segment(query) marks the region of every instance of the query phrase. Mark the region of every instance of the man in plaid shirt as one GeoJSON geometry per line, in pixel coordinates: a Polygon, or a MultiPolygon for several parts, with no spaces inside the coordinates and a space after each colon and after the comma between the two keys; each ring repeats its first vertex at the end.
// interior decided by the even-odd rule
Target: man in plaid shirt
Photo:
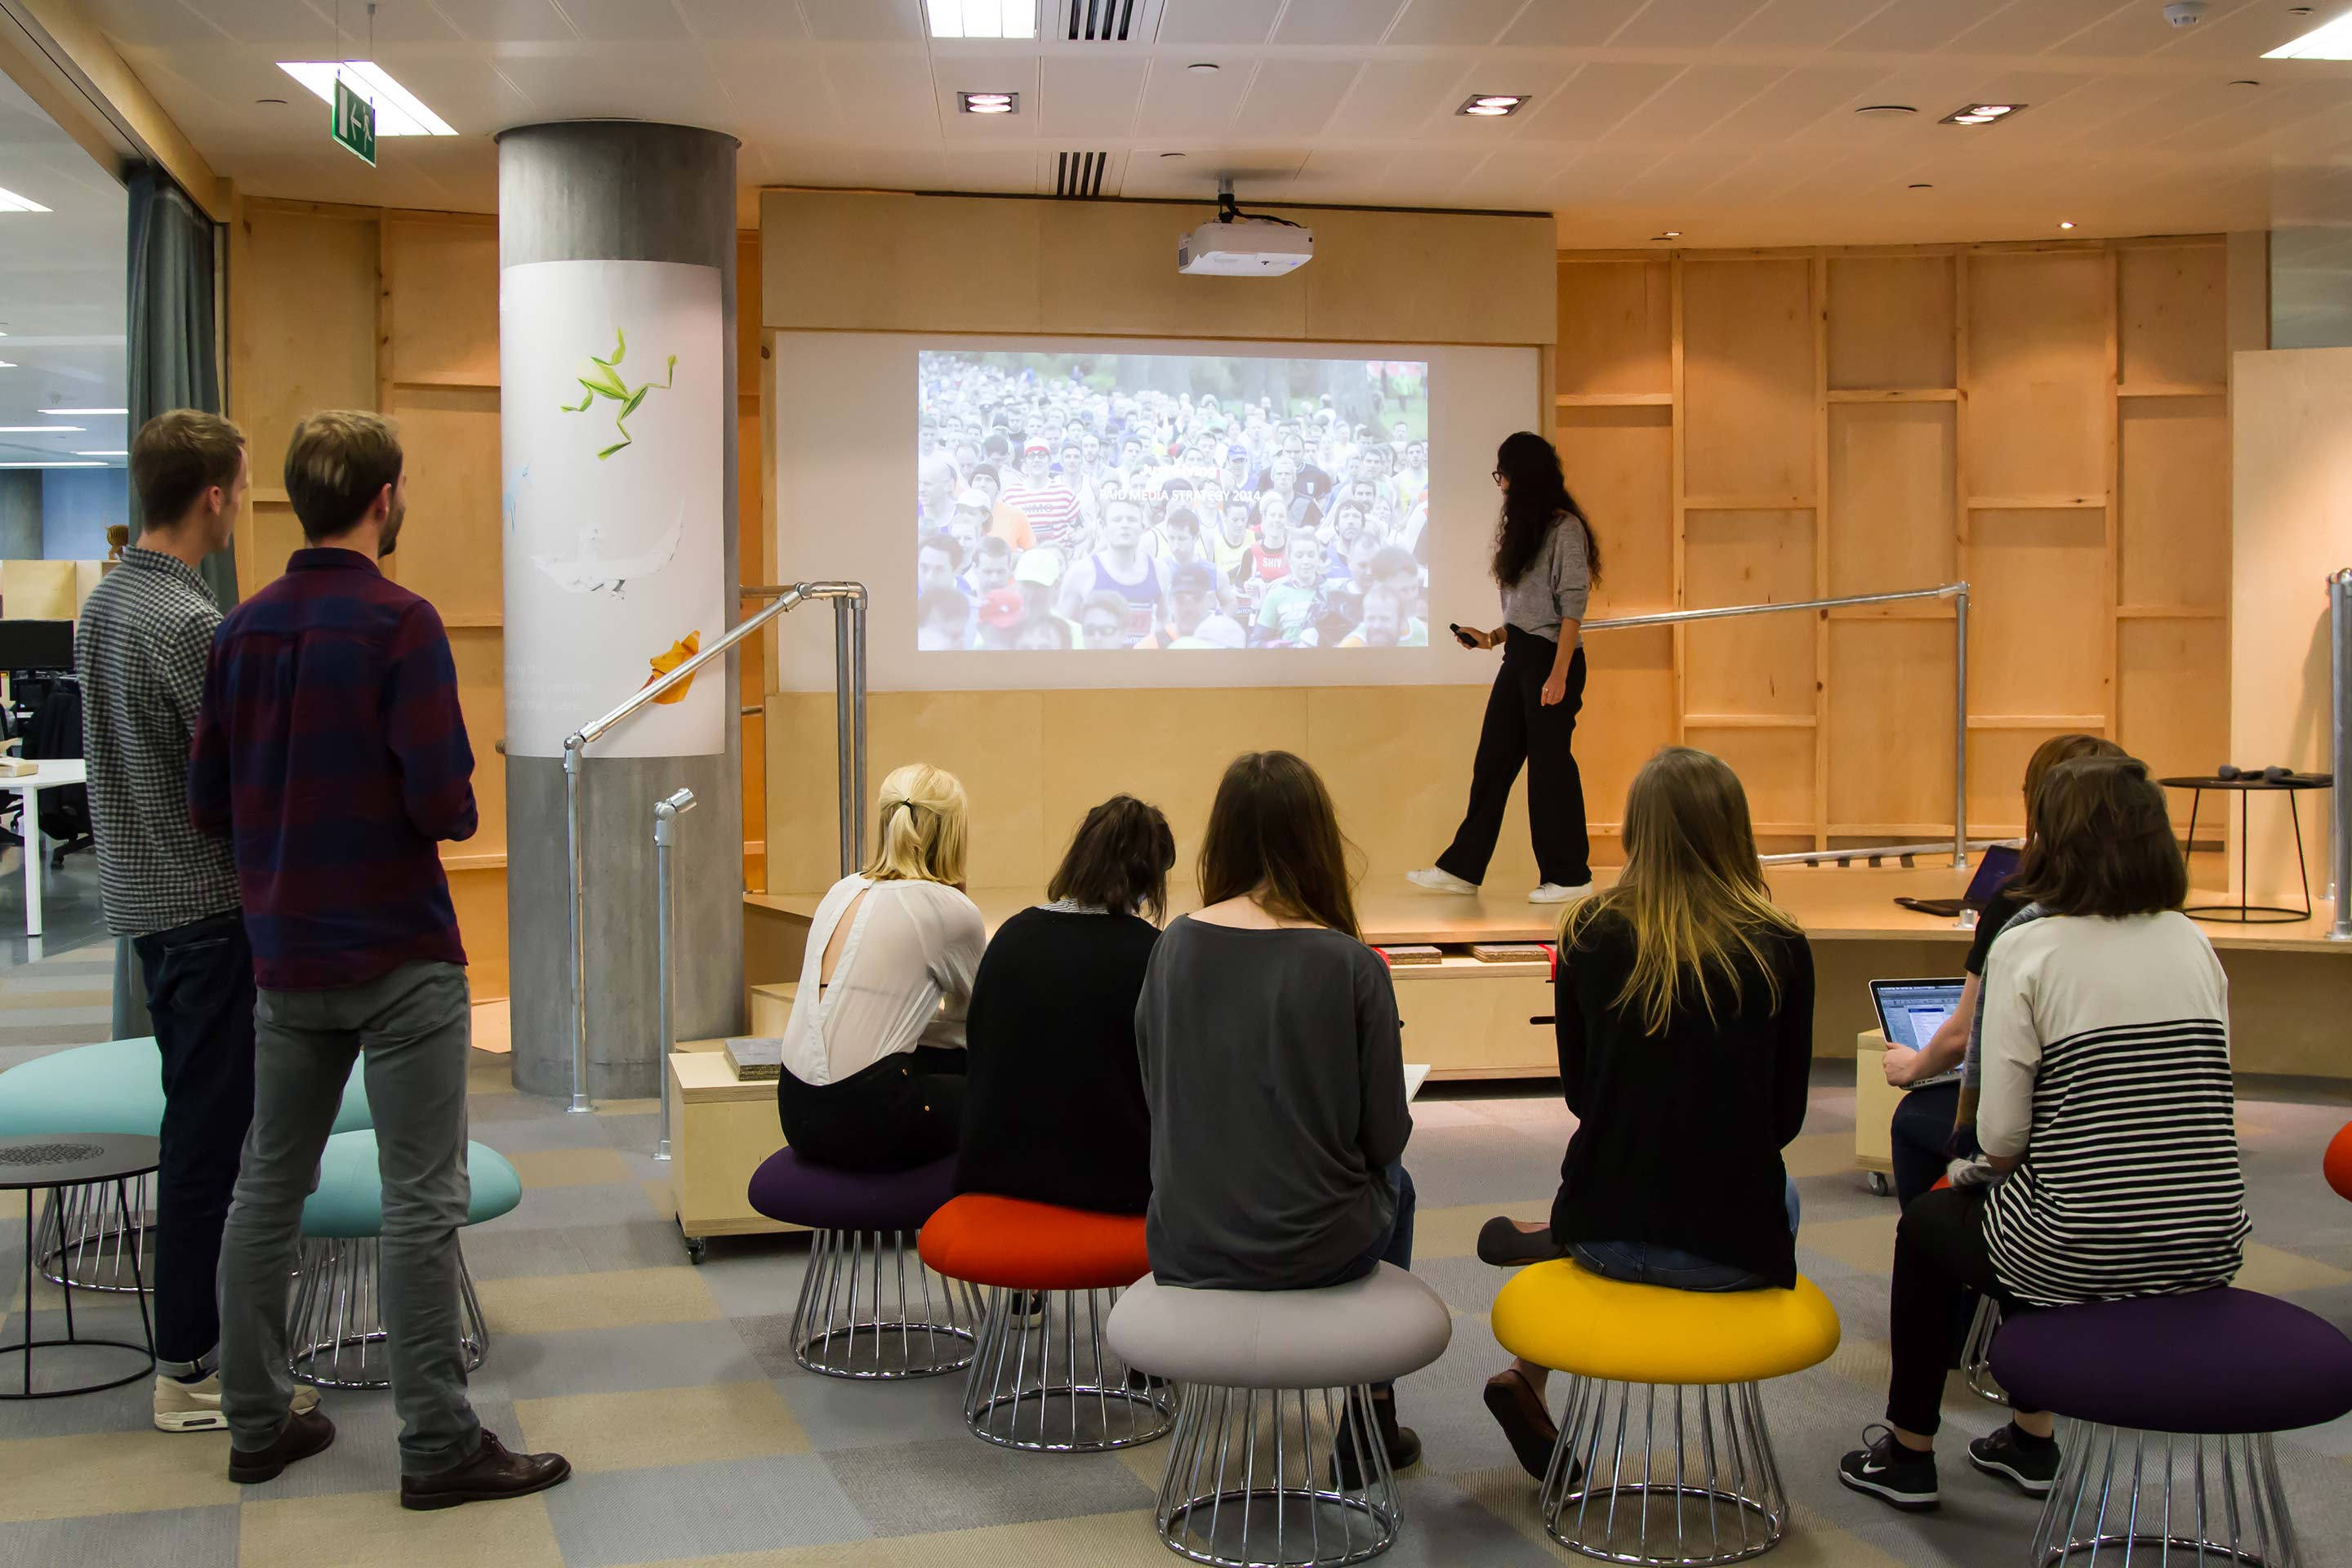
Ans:
{"type": "Polygon", "coordinates": [[[223,616],[196,567],[227,542],[247,489],[247,445],[237,426],[214,414],[177,409],[151,418],[136,436],[129,466],[144,521],[142,535],[86,602],[76,635],[76,661],[83,689],[84,750],[105,912],[110,931],[134,941],[160,1052],[165,1100],[157,1193],[154,1335],[159,1362],[152,1407],[155,1426],[174,1433],[224,1428],[217,1377],[208,1369],[220,1336],[215,1281],[222,1233],[254,1100],[254,978],[234,868],[226,846],[191,825],[185,796],[189,756],[213,635],[223,616]]]}
{"type": "Polygon", "coordinates": [[[222,1397],[231,1433],[230,1479],[264,1482],[331,1444],[335,1428],[321,1412],[289,1411],[286,1293],[303,1209],[353,1060],[363,1060],[382,1183],[382,1296],[405,1508],[432,1509],[537,1491],[565,1479],[570,1467],[559,1455],[513,1455],[480,1426],[467,1399],[460,1321],[457,1229],[467,1221],[466,1072],[471,1019],[464,955],[437,846],[476,832],[473,767],[447,637],[431,604],[386,579],[375,563],[394,549],[405,510],[404,455],[390,423],[374,414],[328,412],[309,416],[293,429],[285,461],[285,489],[307,539],[280,576],[228,616],[215,637],[190,766],[187,808],[196,826],[227,837],[236,867],[257,975],[256,1103],[222,1248],[222,1397]]]}

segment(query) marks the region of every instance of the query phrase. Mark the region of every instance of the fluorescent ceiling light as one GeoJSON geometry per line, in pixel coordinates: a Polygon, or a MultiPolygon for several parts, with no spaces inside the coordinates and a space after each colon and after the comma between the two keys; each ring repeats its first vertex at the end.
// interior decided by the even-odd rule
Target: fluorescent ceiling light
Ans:
{"type": "Polygon", "coordinates": [[[48,213],[53,209],[5,189],[0,189],[0,213],[48,213]]]}
{"type": "Polygon", "coordinates": [[[127,450],[105,450],[76,451],[74,456],[83,458],[121,458],[127,457],[127,450]]]}
{"type": "Polygon", "coordinates": [[[1457,110],[1457,114],[1479,117],[1503,117],[1513,113],[1528,100],[1527,95],[1498,94],[1477,94],[1465,101],[1457,110]]]}
{"type": "Polygon", "coordinates": [[[82,433],[83,427],[77,426],[0,426],[0,434],[36,434],[82,433]]]}
{"type": "Polygon", "coordinates": [[[0,469],[95,468],[104,468],[105,464],[95,461],[60,460],[42,461],[0,461],[0,469]]]}
{"type": "Polygon", "coordinates": [[[2352,59],[2352,13],[2347,13],[2265,54],[2262,58],[2340,60],[2352,59]]]}
{"type": "Polygon", "coordinates": [[[127,416],[128,408],[117,407],[51,407],[39,410],[44,416],[127,416]]]}
{"type": "Polygon", "coordinates": [[[333,84],[339,76],[346,87],[376,108],[378,135],[387,137],[414,135],[455,136],[457,132],[373,61],[279,61],[278,67],[324,101],[333,102],[333,84]]]}
{"type": "Polygon", "coordinates": [[[1036,0],[925,0],[931,37],[938,38],[1033,38],[1036,37],[1036,0]]]}
{"type": "Polygon", "coordinates": [[[990,115],[1017,113],[1019,95],[1015,92],[960,92],[958,96],[960,111],[966,113],[990,115]]]}
{"type": "Polygon", "coordinates": [[[0,369],[16,368],[15,362],[0,361],[0,369]]]}

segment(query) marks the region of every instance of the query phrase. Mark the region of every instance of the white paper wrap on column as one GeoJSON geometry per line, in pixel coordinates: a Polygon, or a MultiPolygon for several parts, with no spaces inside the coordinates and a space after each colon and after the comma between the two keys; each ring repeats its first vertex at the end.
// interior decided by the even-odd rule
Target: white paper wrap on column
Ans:
{"type": "MultiPolygon", "coordinates": [[[[720,274],[715,267],[632,260],[556,260],[509,266],[500,274],[506,733],[510,755],[560,756],[565,738],[728,629],[723,587],[725,388],[720,274]]],[[[589,750],[593,756],[677,756],[720,753],[726,743],[725,685],[714,665],[677,693],[640,710],[589,750]]]]}

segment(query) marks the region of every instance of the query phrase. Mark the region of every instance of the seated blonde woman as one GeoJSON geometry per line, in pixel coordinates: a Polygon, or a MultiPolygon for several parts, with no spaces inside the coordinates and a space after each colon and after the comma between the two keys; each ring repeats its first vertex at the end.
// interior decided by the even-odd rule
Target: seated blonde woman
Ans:
{"type": "Polygon", "coordinates": [[[965,1019],[986,936],[980,912],[963,890],[968,809],[961,783],[946,772],[919,763],[892,771],[880,786],[875,853],[864,869],[829,889],[813,918],[794,1005],[785,1030],[777,1101],[788,1143],[812,1163],[877,1173],[913,1168],[955,1152],[964,1098],[965,1019]]]}

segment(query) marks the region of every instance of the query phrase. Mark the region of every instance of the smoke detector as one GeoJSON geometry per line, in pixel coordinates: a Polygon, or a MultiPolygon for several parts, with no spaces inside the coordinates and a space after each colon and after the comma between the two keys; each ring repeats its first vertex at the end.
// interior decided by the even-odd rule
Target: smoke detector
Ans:
{"type": "Polygon", "coordinates": [[[2201,19],[2207,7],[2203,0],[2175,0],[2164,6],[2164,16],[2173,28],[2183,28],[2196,26],[2201,19]]]}

